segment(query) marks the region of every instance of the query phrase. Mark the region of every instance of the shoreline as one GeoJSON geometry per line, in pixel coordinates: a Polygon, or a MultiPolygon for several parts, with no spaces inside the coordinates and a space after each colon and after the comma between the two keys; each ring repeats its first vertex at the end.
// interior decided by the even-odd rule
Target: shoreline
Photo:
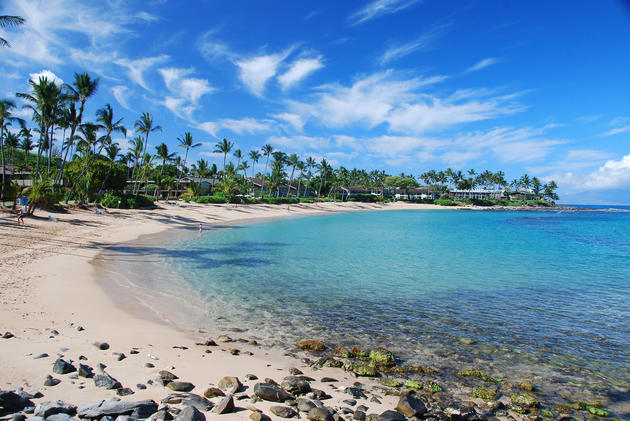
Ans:
{"type": "MultiPolygon", "coordinates": [[[[365,210],[446,209],[470,209],[470,207],[443,207],[428,205],[412,205],[400,202],[396,205],[346,204],[291,205],[294,213],[288,215],[284,205],[244,205],[239,210],[223,205],[204,205],[166,206],[160,209],[147,211],[113,211],[108,215],[97,216],[85,211],[76,211],[58,216],[60,222],[38,221],[41,228],[63,224],[65,217],[72,230],[61,229],[41,236],[41,248],[32,249],[26,259],[10,271],[3,265],[2,293],[1,330],[9,330],[17,337],[0,342],[0,360],[7,366],[0,382],[0,390],[26,386],[43,392],[46,400],[63,399],[70,393],[78,394],[73,403],[84,403],[97,398],[108,399],[117,395],[112,391],[104,391],[93,386],[89,380],[83,384],[67,381],[65,376],[54,376],[63,380],[58,386],[41,388],[44,375],[49,372],[56,351],[77,362],[79,355],[84,355],[93,367],[99,361],[107,365],[107,373],[134,390],[133,400],[148,399],[161,400],[169,391],[160,386],[139,390],[134,385],[155,375],[155,371],[172,367],[177,375],[197,386],[193,392],[199,394],[211,383],[216,384],[222,376],[237,376],[241,381],[248,372],[278,380],[292,367],[300,367],[308,376],[317,377],[326,374],[350,385],[357,380],[374,386],[375,382],[356,379],[337,369],[323,368],[316,373],[310,372],[295,358],[285,356],[282,350],[237,342],[221,344],[222,351],[198,355],[193,342],[207,337],[207,333],[161,323],[160,317],[144,318],[125,309],[110,294],[114,291],[101,283],[96,262],[99,255],[126,242],[134,243],[158,235],[167,235],[168,229],[187,229],[195,233],[197,220],[204,217],[204,228],[216,229],[236,224],[282,218],[365,210]],[[23,279],[30,290],[11,296],[11,292],[20,291],[20,285],[11,282],[13,278],[23,279]],[[106,340],[111,346],[111,351],[102,352],[91,345],[106,340]],[[33,361],[29,353],[35,354],[45,351],[53,357],[33,361]],[[128,357],[120,362],[111,352],[124,352],[128,357]],[[229,352],[233,345],[243,352],[235,357],[229,352]],[[206,374],[195,368],[200,364],[209,364],[206,374]],[[143,368],[142,362],[154,364],[156,369],[143,368]],[[55,232],[61,236],[61,242],[50,239],[55,232]],[[139,347],[139,354],[132,355],[130,350],[139,347]],[[77,332],[77,325],[84,327],[85,331],[77,332]],[[59,331],[58,335],[50,334],[52,329],[59,331]]],[[[382,404],[370,403],[370,410],[379,413],[395,406],[396,397],[380,396],[382,404]]],[[[340,393],[333,398],[339,404],[349,396],[340,393]]],[[[230,336],[245,336],[244,340],[249,341],[249,332],[235,332],[230,336]]],[[[229,415],[239,419],[247,418],[247,412],[229,415]]],[[[255,405],[268,414],[269,405],[255,405]]],[[[325,384],[316,384],[320,388],[330,393],[325,384]]]]}

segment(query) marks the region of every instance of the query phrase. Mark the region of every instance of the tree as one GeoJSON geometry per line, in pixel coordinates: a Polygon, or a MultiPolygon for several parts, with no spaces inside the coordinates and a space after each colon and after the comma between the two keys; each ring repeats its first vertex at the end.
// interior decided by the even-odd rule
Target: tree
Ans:
{"type": "Polygon", "coordinates": [[[207,177],[210,173],[209,164],[205,159],[199,159],[196,164],[192,164],[193,170],[193,171],[198,177],[203,178],[207,177]]]}
{"type": "Polygon", "coordinates": [[[110,104],[106,104],[106,105],[103,109],[99,109],[96,114],[97,116],[97,122],[101,123],[104,128],[106,132],[100,139],[101,147],[99,151],[99,155],[103,148],[104,148],[112,144],[111,134],[115,132],[120,132],[125,138],[127,134],[127,130],[122,124],[123,118],[118,119],[120,120],[115,121],[113,110],[110,104]]]}
{"type": "Polygon", "coordinates": [[[176,154],[175,152],[171,153],[169,153],[168,147],[163,141],[161,144],[156,147],[157,153],[157,157],[161,159],[162,159],[162,163],[161,170],[160,174],[163,174],[165,165],[167,161],[171,161],[175,158],[176,154]]]}
{"type": "Polygon", "coordinates": [[[322,187],[325,180],[331,169],[331,168],[325,159],[322,159],[321,163],[319,165],[320,178],[320,182],[318,190],[318,200],[320,199],[322,187]]]}
{"type": "Polygon", "coordinates": [[[243,159],[243,154],[241,149],[238,149],[234,151],[233,156],[237,158],[237,163],[236,165],[237,169],[240,165],[242,157],[243,159]]]}
{"type": "Polygon", "coordinates": [[[234,143],[229,141],[225,138],[220,141],[216,143],[214,152],[217,153],[223,153],[224,157],[223,164],[223,169],[225,172],[226,164],[226,159],[227,155],[232,149],[234,145],[234,143]]]}
{"type": "MultiPolygon", "coordinates": [[[[190,149],[195,148],[201,146],[201,143],[194,143],[192,134],[189,132],[185,132],[183,136],[176,138],[180,143],[177,145],[186,149],[185,154],[184,161],[182,166],[185,172],[188,154],[190,149]]],[[[179,190],[179,176],[178,179],[178,184],[177,189],[179,190]]]]}
{"type": "MultiPolygon", "coordinates": [[[[154,125],[153,116],[149,112],[144,112],[139,119],[135,122],[134,126],[137,133],[145,135],[144,144],[142,155],[143,157],[147,157],[146,152],[148,142],[149,134],[155,131],[162,131],[162,127],[158,125],[154,125]]],[[[136,190],[135,194],[138,195],[138,190],[136,190]]]]}
{"type": "Polygon", "coordinates": [[[267,174],[267,169],[269,161],[269,159],[272,154],[274,150],[274,149],[271,145],[267,144],[262,147],[262,152],[263,154],[266,158],[265,169],[263,175],[262,185],[261,190],[261,195],[262,197],[264,193],[265,183],[265,178],[267,174]]]}
{"type": "Polygon", "coordinates": [[[553,180],[543,186],[543,196],[553,202],[554,201],[559,199],[559,197],[555,192],[558,186],[557,186],[556,182],[553,180]]]}
{"type": "MultiPolygon", "coordinates": [[[[4,150],[4,143],[6,124],[14,121],[18,121],[20,120],[12,115],[12,111],[15,107],[15,102],[8,100],[0,100],[0,144],[1,154],[2,176],[2,183],[0,188],[4,189],[6,172],[4,150]]],[[[3,198],[5,194],[1,193],[3,198]]]]}
{"type": "Polygon", "coordinates": [[[299,157],[295,154],[291,154],[287,159],[287,164],[292,168],[291,173],[289,180],[289,187],[287,190],[287,197],[288,197],[292,180],[295,172],[295,170],[299,162],[299,157]]]}
{"type": "Polygon", "coordinates": [[[32,141],[32,137],[31,130],[23,126],[20,132],[22,139],[20,144],[20,148],[24,151],[24,166],[26,167],[28,164],[28,159],[30,151],[34,149],[34,144],[32,141]]]}
{"type": "Polygon", "coordinates": [[[536,177],[533,177],[531,181],[532,183],[532,189],[534,194],[538,199],[540,196],[540,195],[542,187],[540,180],[536,177]]]}
{"type": "MultiPolygon", "coordinates": [[[[14,27],[18,26],[23,25],[25,21],[22,17],[16,16],[2,15],[0,18],[0,27],[4,28],[9,27],[14,27]]],[[[10,47],[9,42],[5,39],[0,37],[0,47],[10,47]]]]}
{"type": "Polygon", "coordinates": [[[11,166],[14,167],[14,152],[19,146],[19,137],[17,133],[10,133],[10,132],[6,134],[5,139],[5,146],[9,149],[11,166]]]}

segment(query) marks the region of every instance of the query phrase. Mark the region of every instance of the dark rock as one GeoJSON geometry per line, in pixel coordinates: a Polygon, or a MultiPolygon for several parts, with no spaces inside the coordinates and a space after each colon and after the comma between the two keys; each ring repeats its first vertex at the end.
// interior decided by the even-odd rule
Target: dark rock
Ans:
{"type": "Polygon", "coordinates": [[[109,345],[108,343],[104,342],[95,342],[93,345],[97,348],[101,350],[108,350],[110,346],[109,345]]]}
{"type": "Polygon", "coordinates": [[[245,377],[246,380],[256,380],[259,378],[256,375],[252,374],[246,374],[245,377]]]}
{"type": "Polygon", "coordinates": [[[107,368],[107,366],[106,365],[102,363],[98,363],[97,368],[100,371],[98,372],[104,373],[105,368],[107,368]]]}
{"type": "Polygon", "coordinates": [[[77,325],[76,330],[80,332],[85,330],[84,327],[80,326],[78,326],[77,325]]]}
{"type": "Polygon", "coordinates": [[[42,353],[40,354],[39,354],[33,357],[33,359],[40,359],[45,358],[49,356],[50,355],[46,353],[42,353]]]}
{"type": "Polygon", "coordinates": [[[122,388],[122,384],[109,375],[105,373],[103,374],[99,374],[94,376],[93,380],[96,387],[100,387],[104,388],[108,390],[114,389],[118,389],[122,388]]]}
{"type": "Polygon", "coordinates": [[[19,395],[19,394],[12,391],[0,391],[0,406],[10,412],[15,412],[23,410],[26,406],[33,406],[33,403],[29,399],[19,395]]]}
{"type": "MultiPolygon", "coordinates": [[[[71,421],[75,420],[71,415],[64,413],[60,413],[58,414],[54,414],[46,418],[46,421],[71,421]]],[[[32,418],[29,419],[32,420],[32,418]]]]}
{"type": "Polygon", "coordinates": [[[233,412],[235,408],[234,403],[233,397],[231,395],[227,395],[229,396],[224,397],[219,404],[215,407],[214,412],[218,414],[224,414],[233,412]]]}
{"type": "Polygon", "coordinates": [[[301,340],[295,343],[296,347],[302,350],[320,352],[324,350],[325,349],[325,345],[320,341],[314,340],[310,340],[306,339],[308,340],[301,340]]]}
{"type": "Polygon", "coordinates": [[[313,397],[316,399],[320,400],[324,400],[331,399],[332,397],[323,391],[318,389],[312,389],[313,397]]]}
{"type": "Polygon", "coordinates": [[[321,382],[338,382],[338,380],[334,378],[330,377],[323,377],[321,380],[321,382]]]}
{"type": "Polygon", "coordinates": [[[198,395],[190,393],[174,393],[169,395],[165,398],[161,400],[161,404],[181,404],[185,406],[193,406],[199,410],[205,412],[210,410],[214,406],[213,403],[202,397],[198,395]]]}
{"type": "Polygon", "coordinates": [[[230,394],[236,393],[240,390],[242,386],[238,378],[230,376],[226,376],[219,381],[217,385],[220,389],[226,391],[230,394]]]}
{"type": "Polygon", "coordinates": [[[24,421],[26,420],[26,416],[24,414],[18,413],[17,414],[13,414],[11,420],[14,421],[24,421]]]}
{"type": "Polygon", "coordinates": [[[147,388],[147,386],[141,383],[140,383],[136,385],[137,389],[142,390],[146,390],[147,388]]]}
{"type": "Polygon", "coordinates": [[[125,415],[120,415],[114,420],[117,421],[135,421],[132,417],[125,415]]]}
{"type": "Polygon", "coordinates": [[[427,409],[423,402],[418,399],[412,395],[405,395],[400,398],[398,403],[395,409],[406,417],[409,418],[416,416],[421,416],[427,412],[427,409]]]}
{"type": "Polygon", "coordinates": [[[82,361],[88,360],[86,359],[88,358],[82,355],[80,355],[78,359],[82,361]]]}
{"type": "Polygon", "coordinates": [[[285,406],[274,406],[270,407],[270,412],[271,412],[275,415],[282,418],[291,418],[296,416],[297,412],[293,409],[289,407],[285,406]]]}
{"type": "Polygon", "coordinates": [[[241,351],[239,349],[235,348],[230,348],[229,350],[230,354],[235,355],[239,355],[241,351]]]}
{"type": "Polygon", "coordinates": [[[311,421],[333,421],[332,413],[328,410],[329,409],[316,407],[317,408],[313,408],[308,412],[307,417],[307,419],[311,421]]]}
{"type": "Polygon", "coordinates": [[[275,385],[276,385],[280,386],[279,385],[276,381],[270,378],[265,378],[264,382],[267,383],[275,385]]]}
{"type": "Polygon", "coordinates": [[[50,417],[52,415],[63,413],[63,414],[74,415],[76,412],[77,407],[74,405],[68,404],[62,401],[58,400],[54,402],[45,402],[38,404],[34,411],[34,415],[46,418],[50,417]]]}
{"type": "Polygon", "coordinates": [[[117,392],[116,392],[118,396],[128,396],[134,394],[135,392],[131,389],[127,387],[123,388],[117,389],[117,392]]]}
{"type": "Polygon", "coordinates": [[[117,361],[121,361],[125,359],[126,357],[127,356],[123,353],[115,353],[113,354],[117,356],[117,361]]]}
{"type": "Polygon", "coordinates": [[[192,391],[195,387],[192,383],[179,381],[171,381],[165,386],[168,388],[174,391],[183,392],[188,392],[192,391]]]}
{"type": "Polygon", "coordinates": [[[404,415],[399,412],[391,410],[389,410],[382,413],[378,416],[378,421],[406,421],[406,419],[404,415]]]}
{"type": "Polygon", "coordinates": [[[317,406],[314,403],[307,399],[297,399],[297,407],[300,412],[308,412],[317,406]]]}
{"type": "Polygon", "coordinates": [[[214,397],[221,396],[225,396],[225,393],[220,389],[215,387],[211,387],[205,390],[204,392],[204,396],[209,399],[216,398],[214,397]]]}
{"type": "Polygon", "coordinates": [[[294,367],[293,367],[289,369],[289,373],[295,376],[305,374],[302,371],[294,367]]]}
{"type": "Polygon", "coordinates": [[[175,421],[205,421],[206,419],[205,415],[196,408],[192,406],[187,406],[175,417],[175,421]]]}
{"type": "Polygon", "coordinates": [[[51,377],[53,376],[48,375],[45,380],[43,384],[44,386],[48,386],[50,387],[58,385],[61,381],[58,379],[51,377]]]}
{"type": "MultiPolygon", "coordinates": [[[[178,376],[168,371],[164,370],[160,370],[158,374],[158,382],[165,386],[169,383],[179,378],[178,377],[178,376]]],[[[154,367],[154,365],[150,363],[148,363],[144,365],[150,368],[154,367]]]]}
{"type": "Polygon", "coordinates": [[[353,419],[356,420],[360,421],[364,421],[366,417],[366,413],[364,411],[356,410],[353,415],[353,419]]]}
{"type": "MultiPolygon", "coordinates": [[[[174,418],[170,412],[166,409],[162,409],[155,413],[151,418],[151,420],[156,421],[170,421],[174,419],[174,418]]],[[[136,420],[132,420],[130,421],[134,421],[136,420]]]]}
{"type": "Polygon", "coordinates": [[[135,349],[132,349],[129,351],[130,355],[134,355],[139,354],[139,350],[135,349]]]}
{"type": "Polygon", "coordinates": [[[148,368],[154,368],[155,366],[155,365],[149,362],[147,362],[146,364],[145,362],[145,367],[148,368]]]}
{"type": "Polygon", "coordinates": [[[264,400],[276,402],[285,402],[283,401],[294,399],[294,396],[290,394],[281,388],[277,385],[272,384],[268,383],[257,383],[254,387],[254,393],[259,397],[264,400]]]}
{"type": "Polygon", "coordinates": [[[360,398],[367,398],[367,397],[362,389],[357,387],[347,387],[343,390],[352,396],[357,399],[360,398]]]}
{"type": "Polygon", "coordinates": [[[76,370],[76,369],[73,365],[66,361],[60,358],[55,361],[53,365],[53,372],[57,374],[65,374],[69,373],[77,371],[76,370]]]}
{"type": "Polygon", "coordinates": [[[347,400],[343,400],[343,404],[344,403],[350,406],[355,406],[357,403],[357,401],[353,399],[345,399],[347,400]]]}
{"type": "Polygon", "coordinates": [[[81,418],[96,419],[100,419],[105,416],[110,416],[129,415],[135,418],[146,418],[157,412],[158,407],[157,403],[151,400],[135,401],[121,401],[113,400],[107,401],[100,400],[82,405],[77,408],[77,415],[81,418]]]}
{"type": "Polygon", "coordinates": [[[83,364],[79,364],[78,371],[78,375],[82,377],[90,378],[94,376],[92,367],[83,364]]]}
{"type": "Polygon", "coordinates": [[[281,383],[281,387],[288,392],[297,395],[301,395],[310,392],[311,390],[310,384],[307,381],[295,376],[288,376],[283,379],[281,383]]]}

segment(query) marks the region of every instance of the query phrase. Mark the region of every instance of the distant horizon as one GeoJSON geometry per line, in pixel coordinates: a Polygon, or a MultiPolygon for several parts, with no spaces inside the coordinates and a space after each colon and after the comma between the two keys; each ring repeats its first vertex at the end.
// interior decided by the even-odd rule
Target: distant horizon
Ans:
{"type": "Polygon", "coordinates": [[[146,111],[165,129],[150,138],[148,150],[165,141],[171,151],[183,152],[176,139],[188,130],[202,146],[190,151],[189,162],[202,158],[222,166],[223,155],[214,152],[215,142],[226,137],[245,153],[268,143],[287,153],[327,160],[334,166],[411,174],[416,177],[432,168],[504,170],[508,181],[526,173],[557,182],[561,202],[630,205],[630,115],[627,97],[629,56],[622,54],[630,38],[630,8],[623,0],[578,4],[573,2],[492,4],[473,0],[465,5],[423,0],[365,0],[353,3],[321,2],[316,4],[269,2],[264,5],[240,0],[227,3],[159,1],[87,4],[78,0],[7,0],[0,8],[1,15],[17,15],[26,19],[24,26],[0,29],[0,36],[12,45],[0,50],[0,99],[16,100],[18,116],[31,119],[15,92],[29,92],[28,80],[44,75],[59,82],[71,83],[75,73],[87,72],[101,80],[97,94],[86,103],[86,120],[94,121],[96,111],[109,103],[130,133],[114,138],[125,152],[133,135],[133,123],[146,111]]]}

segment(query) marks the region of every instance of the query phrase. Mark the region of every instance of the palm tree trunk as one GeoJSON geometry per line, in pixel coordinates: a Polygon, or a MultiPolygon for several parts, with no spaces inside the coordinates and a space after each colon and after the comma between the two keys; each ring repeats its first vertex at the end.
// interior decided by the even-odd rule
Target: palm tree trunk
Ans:
{"type": "Polygon", "coordinates": [[[4,200],[4,191],[6,172],[5,164],[4,147],[4,124],[1,124],[0,131],[0,149],[2,169],[2,183],[0,186],[0,198],[4,200]]]}
{"type": "Polygon", "coordinates": [[[265,179],[267,172],[268,163],[269,159],[269,156],[267,156],[266,164],[265,165],[265,169],[263,175],[261,190],[261,197],[264,195],[265,179]]]}

